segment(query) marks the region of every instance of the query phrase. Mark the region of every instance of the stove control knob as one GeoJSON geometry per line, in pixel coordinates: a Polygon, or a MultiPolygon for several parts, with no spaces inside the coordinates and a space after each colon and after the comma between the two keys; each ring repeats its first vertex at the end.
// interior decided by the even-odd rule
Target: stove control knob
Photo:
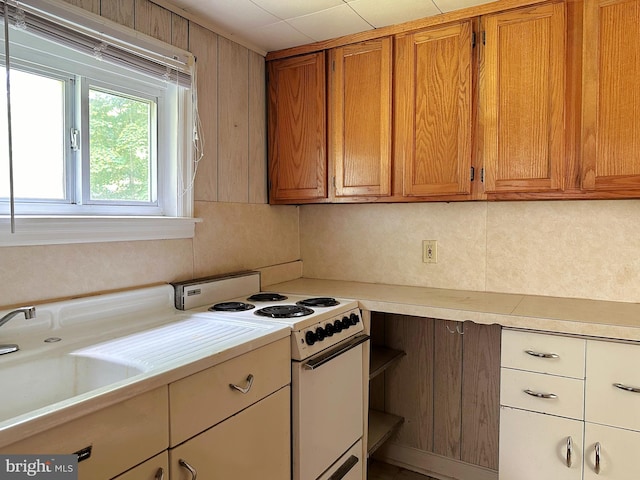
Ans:
{"type": "Polygon", "coordinates": [[[331,337],[334,333],[335,332],[334,325],[331,323],[327,323],[325,326],[325,332],[328,337],[331,337]]]}
{"type": "Polygon", "coordinates": [[[349,318],[346,316],[344,316],[341,321],[343,329],[348,329],[351,325],[349,318]]]}
{"type": "Polygon", "coordinates": [[[325,331],[323,327],[318,327],[315,332],[316,338],[317,336],[317,341],[322,341],[325,339],[326,335],[325,331]]]}
{"type": "Polygon", "coordinates": [[[312,331],[307,331],[305,335],[305,338],[307,345],[312,346],[317,340],[318,339],[316,333],[315,333],[312,331]]]}
{"type": "Polygon", "coordinates": [[[351,313],[350,317],[350,321],[351,325],[355,325],[360,321],[359,316],[355,313],[351,313]]]}
{"type": "Polygon", "coordinates": [[[342,322],[338,319],[339,320],[335,320],[334,325],[333,323],[334,331],[337,333],[341,332],[343,328],[342,322]]]}

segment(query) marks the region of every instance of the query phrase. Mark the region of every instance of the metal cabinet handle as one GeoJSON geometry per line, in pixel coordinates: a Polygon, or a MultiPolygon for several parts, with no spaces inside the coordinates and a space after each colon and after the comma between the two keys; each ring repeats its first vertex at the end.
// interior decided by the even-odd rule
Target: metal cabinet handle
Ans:
{"type": "Polygon", "coordinates": [[[572,441],[572,437],[568,435],[567,440],[567,444],[566,449],[567,447],[566,460],[566,464],[567,468],[571,468],[572,464],[572,452],[573,448],[572,441]]]}
{"type": "Polygon", "coordinates": [[[614,383],[613,386],[622,390],[623,390],[634,393],[640,393],[640,388],[629,386],[619,383],[614,383]]]}
{"type": "Polygon", "coordinates": [[[533,396],[537,398],[548,399],[556,399],[559,397],[555,394],[551,393],[542,393],[533,391],[529,389],[525,389],[524,392],[525,393],[531,396],[533,396]]]}
{"type": "Polygon", "coordinates": [[[157,471],[155,476],[155,480],[164,480],[164,471],[162,467],[160,467],[157,471]]]}
{"type": "Polygon", "coordinates": [[[230,388],[231,388],[240,392],[244,394],[247,394],[251,388],[254,380],[254,376],[251,374],[249,374],[246,379],[247,383],[245,387],[241,387],[237,385],[233,384],[229,384],[230,388]]]}
{"type": "Polygon", "coordinates": [[[559,358],[559,355],[554,353],[546,353],[538,352],[531,350],[525,350],[525,353],[532,356],[539,358],[545,358],[549,359],[553,358],[554,359],[559,358]]]}
{"type": "Polygon", "coordinates": [[[601,446],[601,445],[598,441],[595,445],[595,467],[594,469],[596,474],[599,474],[600,472],[601,446]]]}
{"type": "Polygon", "coordinates": [[[178,463],[190,472],[192,480],[197,480],[197,473],[196,469],[189,464],[184,460],[183,459],[179,459],[178,463]]]}

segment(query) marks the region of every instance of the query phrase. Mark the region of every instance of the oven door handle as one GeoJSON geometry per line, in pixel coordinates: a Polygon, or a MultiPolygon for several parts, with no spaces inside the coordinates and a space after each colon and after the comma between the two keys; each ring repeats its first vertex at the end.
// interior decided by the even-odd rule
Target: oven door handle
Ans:
{"type": "Polygon", "coordinates": [[[369,336],[365,334],[361,334],[354,337],[339,344],[334,348],[317,356],[310,359],[301,366],[308,370],[313,370],[327,363],[342,354],[369,340],[369,336]]]}
{"type": "Polygon", "coordinates": [[[351,455],[327,480],[340,480],[344,478],[348,473],[359,461],[358,457],[351,455]]]}

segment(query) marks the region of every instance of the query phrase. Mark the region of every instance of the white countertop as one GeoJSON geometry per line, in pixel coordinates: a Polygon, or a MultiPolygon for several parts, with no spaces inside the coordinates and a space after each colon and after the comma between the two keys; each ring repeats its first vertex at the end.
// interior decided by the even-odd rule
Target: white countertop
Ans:
{"type": "Polygon", "coordinates": [[[626,340],[640,341],[640,304],[579,299],[430,288],[331,280],[302,278],[269,286],[271,291],[330,296],[358,299],[361,309],[398,314],[458,321],[470,320],[482,324],[499,324],[503,326],[562,333],[626,340]]]}

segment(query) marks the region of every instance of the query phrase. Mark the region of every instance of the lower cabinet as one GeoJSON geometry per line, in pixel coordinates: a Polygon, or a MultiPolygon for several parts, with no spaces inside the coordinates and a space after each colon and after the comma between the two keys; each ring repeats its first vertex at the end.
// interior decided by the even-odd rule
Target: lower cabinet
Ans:
{"type": "Polygon", "coordinates": [[[169,451],[171,480],[191,480],[197,477],[212,480],[245,479],[276,480],[287,480],[291,478],[290,435],[290,387],[286,386],[275,393],[169,451]]]}
{"type": "Polygon", "coordinates": [[[640,476],[640,432],[600,425],[587,423],[585,427],[585,457],[584,480],[637,480],[640,476]]]}
{"type": "MultiPolygon", "coordinates": [[[[501,327],[497,325],[482,325],[471,322],[459,322],[376,312],[372,312],[371,333],[373,342],[372,352],[382,347],[406,353],[391,366],[370,381],[370,415],[369,436],[371,440],[375,420],[383,413],[381,420],[396,417],[405,418],[397,431],[379,449],[376,456],[389,462],[401,464],[432,477],[482,480],[497,478],[498,462],[501,327]]],[[[373,355],[370,372],[375,372],[373,355]]]]}
{"type": "Polygon", "coordinates": [[[168,465],[168,452],[166,451],[148,460],[128,471],[111,480],[169,480],[168,465]]]}
{"type": "Polygon", "coordinates": [[[500,419],[500,438],[509,440],[501,442],[499,458],[499,480],[538,480],[542,479],[565,480],[581,480],[583,473],[583,457],[582,453],[583,437],[583,421],[570,419],[506,407],[502,407],[500,419]]]}
{"type": "MultiPolygon", "coordinates": [[[[167,386],[164,386],[71,421],[0,449],[1,454],[69,454],[81,451],[87,452],[86,458],[78,463],[78,479],[83,480],[105,480],[110,479],[159,454],[167,449],[169,438],[169,432],[167,420],[168,408],[167,386]]],[[[136,480],[146,480],[146,475],[135,476],[136,480]]],[[[150,468],[156,472],[161,465],[150,468]]],[[[127,480],[131,477],[123,476],[127,480]]]]}
{"type": "Polygon", "coordinates": [[[640,476],[640,379],[637,366],[640,361],[640,345],[612,341],[587,339],[540,333],[503,330],[503,341],[500,432],[499,480],[524,480],[546,478],[557,480],[637,480],[640,476]]]}

